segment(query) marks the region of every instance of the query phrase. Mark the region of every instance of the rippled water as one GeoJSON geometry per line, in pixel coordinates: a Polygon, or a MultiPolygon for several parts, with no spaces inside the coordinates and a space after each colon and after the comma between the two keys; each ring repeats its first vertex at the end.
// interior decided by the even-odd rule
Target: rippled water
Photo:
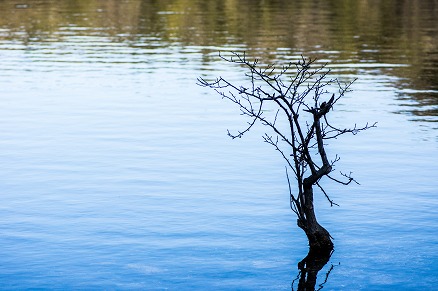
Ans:
{"type": "Polygon", "coordinates": [[[435,1],[207,1],[8,1],[0,1],[0,196],[0,289],[35,289],[256,290],[288,290],[297,274],[296,264],[307,254],[307,241],[288,206],[288,192],[282,159],[261,139],[262,127],[240,140],[229,140],[225,130],[237,130],[246,124],[235,108],[210,91],[196,85],[196,77],[212,78],[223,75],[239,81],[245,71],[220,61],[217,51],[243,51],[266,62],[282,62],[299,58],[301,53],[328,63],[334,75],[345,81],[357,78],[352,91],[339,105],[334,114],[336,122],[362,123],[378,121],[378,127],[360,135],[346,137],[329,145],[329,154],[339,153],[342,158],[337,168],[346,172],[352,170],[361,185],[343,187],[326,182],[325,187],[340,207],[330,208],[322,196],[317,198],[318,217],[335,239],[335,254],[319,276],[321,284],[329,267],[334,266],[323,290],[432,290],[438,282],[438,198],[437,159],[438,155],[437,8],[435,1]]]}

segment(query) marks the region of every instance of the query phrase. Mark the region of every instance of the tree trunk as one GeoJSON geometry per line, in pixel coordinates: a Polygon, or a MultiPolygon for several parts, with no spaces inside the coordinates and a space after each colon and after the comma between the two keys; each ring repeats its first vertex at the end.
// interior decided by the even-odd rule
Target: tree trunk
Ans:
{"type": "Polygon", "coordinates": [[[313,198],[313,190],[311,185],[304,185],[304,202],[302,206],[305,216],[305,220],[301,219],[298,220],[298,226],[304,230],[309,242],[309,251],[307,256],[302,261],[298,263],[298,267],[301,273],[298,289],[300,291],[314,291],[318,272],[320,271],[329,260],[334,248],[329,232],[317,222],[316,216],[314,211],[313,198]]]}
{"type": "Polygon", "coordinates": [[[314,256],[318,256],[325,257],[330,254],[333,250],[334,246],[330,235],[328,231],[317,222],[316,216],[314,211],[313,196],[313,190],[311,185],[307,185],[304,182],[304,198],[303,209],[305,216],[304,222],[302,219],[298,220],[298,226],[304,230],[308,239],[310,251],[314,256]]]}

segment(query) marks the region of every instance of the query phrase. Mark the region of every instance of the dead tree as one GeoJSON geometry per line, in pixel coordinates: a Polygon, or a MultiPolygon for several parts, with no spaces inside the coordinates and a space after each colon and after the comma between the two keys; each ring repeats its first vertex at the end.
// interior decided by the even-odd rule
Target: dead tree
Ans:
{"type": "MultiPolygon", "coordinates": [[[[313,60],[302,57],[297,62],[291,62],[281,68],[274,65],[261,65],[258,60],[249,61],[244,54],[233,53],[230,57],[219,56],[225,61],[244,67],[248,70],[242,84],[235,84],[224,78],[220,77],[213,81],[208,81],[202,78],[198,78],[198,85],[212,88],[218,92],[222,97],[236,104],[242,114],[250,119],[245,129],[234,134],[228,131],[228,135],[233,138],[240,138],[258,122],[266,126],[268,130],[263,137],[264,141],[274,147],[286,161],[286,173],[289,186],[291,208],[297,216],[297,224],[305,233],[308,239],[310,248],[309,255],[323,257],[329,256],[333,249],[333,243],[329,232],[317,222],[314,207],[314,189],[319,189],[331,205],[337,205],[329,196],[321,185],[321,179],[325,177],[343,185],[347,185],[355,181],[350,174],[339,173],[337,177],[333,176],[334,165],[340,158],[336,155],[330,160],[326,151],[326,145],[327,141],[349,133],[354,134],[375,126],[375,124],[349,128],[340,127],[329,122],[329,114],[340,98],[350,91],[350,87],[353,82],[342,84],[338,79],[329,77],[330,70],[324,65],[319,65],[313,60]],[[297,186],[292,188],[289,177],[292,172],[297,186]]],[[[305,268],[306,259],[299,263],[305,268]]]]}

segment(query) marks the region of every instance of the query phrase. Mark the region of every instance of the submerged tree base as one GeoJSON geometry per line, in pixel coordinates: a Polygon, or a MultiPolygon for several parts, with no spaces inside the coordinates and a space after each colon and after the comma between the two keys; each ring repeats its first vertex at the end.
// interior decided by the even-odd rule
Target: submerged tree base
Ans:
{"type": "Polygon", "coordinates": [[[298,226],[304,230],[309,242],[309,251],[306,257],[298,263],[298,268],[300,271],[298,289],[298,291],[311,291],[315,290],[316,281],[318,272],[327,264],[334,250],[334,246],[330,234],[325,228],[318,224],[315,217],[315,220],[311,222],[303,222],[300,220],[297,221],[298,226]]]}
{"type": "Polygon", "coordinates": [[[305,233],[308,239],[309,243],[309,247],[312,252],[317,255],[319,254],[324,255],[333,251],[334,245],[332,241],[332,238],[329,232],[317,222],[316,218],[312,212],[314,219],[311,221],[303,221],[299,219],[297,220],[297,224],[305,233]]]}
{"type": "Polygon", "coordinates": [[[298,291],[302,291],[315,290],[316,281],[318,272],[326,265],[329,260],[334,249],[334,245],[331,239],[331,237],[328,231],[317,223],[312,225],[312,228],[309,228],[304,225],[298,219],[298,226],[304,230],[307,236],[309,243],[309,251],[306,257],[298,263],[298,268],[300,271],[300,276],[298,287],[298,291]]]}
{"type": "Polygon", "coordinates": [[[324,228],[323,231],[318,231],[310,235],[307,235],[309,240],[309,255],[310,253],[315,257],[319,256],[324,257],[329,256],[332,252],[334,248],[334,245],[329,234],[324,228]]]}
{"type": "MultiPolygon", "coordinates": [[[[330,258],[333,252],[333,244],[331,244],[331,251],[329,246],[326,248],[314,248],[310,247],[308,255],[304,259],[298,263],[298,269],[300,270],[298,287],[298,291],[311,291],[315,290],[318,272],[326,265],[330,258]]],[[[326,275],[326,281],[331,269],[326,275]]]]}

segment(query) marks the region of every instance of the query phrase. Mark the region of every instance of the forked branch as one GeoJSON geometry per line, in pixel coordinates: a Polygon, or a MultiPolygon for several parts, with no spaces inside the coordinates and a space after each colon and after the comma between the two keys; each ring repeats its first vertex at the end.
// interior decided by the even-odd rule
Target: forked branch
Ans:
{"type": "Polygon", "coordinates": [[[330,114],[337,103],[349,90],[354,80],[344,84],[335,78],[329,78],[330,71],[325,64],[318,64],[316,60],[302,57],[281,67],[274,65],[263,65],[256,59],[250,62],[244,54],[232,53],[227,57],[219,55],[225,61],[244,68],[247,72],[239,85],[220,77],[213,81],[208,81],[203,78],[198,78],[198,85],[215,89],[222,97],[237,105],[242,115],[248,117],[249,121],[244,129],[233,134],[228,130],[228,135],[233,138],[241,137],[249,131],[258,123],[267,127],[267,131],[263,136],[264,141],[274,147],[280,154],[286,162],[286,172],[289,189],[291,208],[298,218],[298,225],[305,230],[311,244],[316,232],[326,236],[330,245],[330,237],[327,231],[317,224],[313,208],[313,186],[318,187],[331,205],[338,205],[329,196],[321,184],[321,180],[326,177],[340,184],[347,185],[356,181],[350,174],[346,175],[341,172],[339,177],[333,177],[332,172],[336,163],[340,159],[337,155],[331,160],[325,149],[329,140],[337,138],[345,134],[355,134],[376,126],[376,123],[342,128],[332,125],[329,121],[330,114]],[[296,182],[296,187],[291,186],[288,169],[292,170],[296,182]]]}

